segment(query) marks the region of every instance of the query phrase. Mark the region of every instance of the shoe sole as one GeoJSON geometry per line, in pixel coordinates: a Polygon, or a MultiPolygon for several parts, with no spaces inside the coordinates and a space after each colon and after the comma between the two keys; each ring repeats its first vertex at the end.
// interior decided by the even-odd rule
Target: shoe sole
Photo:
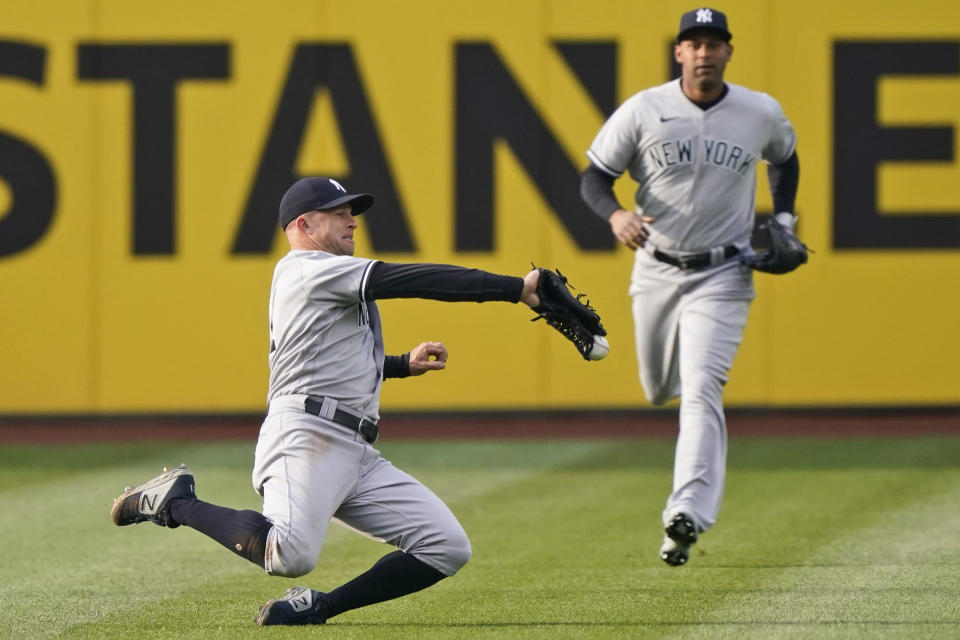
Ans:
{"type": "Polygon", "coordinates": [[[670,566],[682,566],[686,564],[689,559],[689,555],[688,552],[680,549],[676,549],[671,551],[660,553],[660,559],[670,566]]]}
{"type": "Polygon", "coordinates": [[[667,525],[664,530],[667,536],[680,545],[689,546],[697,542],[698,536],[696,525],[690,517],[683,513],[677,513],[667,525]]]}
{"type": "Polygon", "coordinates": [[[664,531],[667,537],[677,546],[667,551],[661,551],[660,558],[667,564],[671,566],[683,566],[689,561],[689,547],[698,541],[698,533],[696,525],[690,516],[682,512],[676,514],[665,527],[664,531]]]}
{"type": "Polygon", "coordinates": [[[326,623],[326,620],[308,619],[296,619],[284,622],[271,622],[272,607],[274,603],[282,602],[282,599],[270,599],[267,603],[260,607],[257,615],[255,616],[254,621],[257,626],[295,626],[322,625],[326,623]]]}
{"type": "Polygon", "coordinates": [[[126,490],[119,496],[115,498],[111,511],[111,520],[118,526],[124,526],[150,520],[148,516],[143,516],[144,519],[133,522],[123,523],[118,522],[119,513],[126,499],[135,494],[143,492],[156,487],[178,477],[186,475],[192,475],[192,472],[183,464],[140,485],[126,490]]]}

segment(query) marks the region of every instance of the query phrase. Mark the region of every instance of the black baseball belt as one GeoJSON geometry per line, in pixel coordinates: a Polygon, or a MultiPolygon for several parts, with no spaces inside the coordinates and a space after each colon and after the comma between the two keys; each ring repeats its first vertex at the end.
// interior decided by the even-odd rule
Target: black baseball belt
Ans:
{"type": "Polygon", "coordinates": [[[332,416],[323,416],[322,411],[324,398],[320,397],[307,397],[304,402],[304,410],[309,413],[328,419],[340,425],[348,428],[360,434],[369,444],[373,444],[377,441],[379,434],[377,423],[366,418],[362,418],[337,408],[334,412],[332,416]]]}
{"type": "MultiPolygon", "coordinates": [[[[678,255],[673,255],[656,249],[652,252],[652,256],[659,261],[666,263],[684,270],[696,270],[708,267],[713,263],[712,252],[706,252],[694,254],[678,255]]],[[[738,254],[739,250],[736,246],[730,245],[722,247],[722,258],[720,261],[726,260],[738,254]]]]}

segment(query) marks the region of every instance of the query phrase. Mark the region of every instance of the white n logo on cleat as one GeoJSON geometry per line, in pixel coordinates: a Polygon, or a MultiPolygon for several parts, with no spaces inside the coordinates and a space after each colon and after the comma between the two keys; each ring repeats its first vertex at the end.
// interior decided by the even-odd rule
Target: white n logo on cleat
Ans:
{"type": "Polygon", "coordinates": [[[292,609],[296,612],[301,612],[309,609],[312,605],[313,595],[311,589],[306,589],[300,594],[298,594],[293,597],[288,599],[291,604],[292,609]]]}
{"type": "Polygon", "coordinates": [[[155,511],[158,497],[155,493],[152,497],[144,492],[141,496],[139,510],[142,512],[149,512],[151,513],[155,511]]]}

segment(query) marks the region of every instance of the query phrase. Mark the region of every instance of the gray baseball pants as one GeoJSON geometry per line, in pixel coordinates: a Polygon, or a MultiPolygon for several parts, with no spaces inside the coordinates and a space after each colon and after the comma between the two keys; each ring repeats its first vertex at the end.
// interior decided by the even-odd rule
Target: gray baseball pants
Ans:
{"type": "Polygon", "coordinates": [[[395,546],[448,576],[457,572],[471,557],[471,548],[465,531],[451,511],[436,495],[413,477],[395,467],[357,433],[348,428],[303,411],[303,395],[290,395],[273,400],[260,430],[252,479],[254,487],[263,497],[263,514],[273,525],[268,535],[265,557],[265,569],[268,574],[291,577],[304,575],[313,569],[321,552],[331,519],[369,537],[395,546]]]}

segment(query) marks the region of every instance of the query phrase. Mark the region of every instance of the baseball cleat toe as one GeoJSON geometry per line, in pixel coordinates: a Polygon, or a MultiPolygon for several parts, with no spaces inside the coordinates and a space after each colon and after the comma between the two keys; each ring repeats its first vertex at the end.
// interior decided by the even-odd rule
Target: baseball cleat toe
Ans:
{"type": "Polygon", "coordinates": [[[171,528],[181,526],[170,516],[169,507],[173,500],[181,498],[195,498],[195,482],[192,473],[184,464],[171,470],[165,468],[163,473],[145,483],[131,488],[127,487],[121,495],[114,499],[111,511],[111,520],[118,526],[125,526],[146,521],[171,528]]]}
{"type": "Polygon", "coordinates": [[[665,537],[661,546],[659,554],[660,559],[670,566],[681,566],[687,563],[689,559],[689,546],[680,544],[668,537],[665,537]]]}
{"type": "Polygon", "coordinates": [[[253,621],[259,626],[325,624],[327,619],[326,604],[323,593],[304,587],[296,587],[287,590],[286,595],[282,598],[268,600],[266,604],[260,607],[253,621]]]}
{"type": "Polygon", "coordinates": [[[683,512],[678,512],[669,520],[664,529],[665,535],[659,554],[661,560],[671,566],[682,566],[688,562],[690,553],[690,546],[697,542],[700,530],[691,516],[683,512]]]}
{"type": "Polygon", "coordinates": [[[683,512],[679,512],[673,516],[665,527],[664,531],[668,537],[680,544],[689,546],[697,542],[698,536],[698,528],[691,516],[683,512]]]}

